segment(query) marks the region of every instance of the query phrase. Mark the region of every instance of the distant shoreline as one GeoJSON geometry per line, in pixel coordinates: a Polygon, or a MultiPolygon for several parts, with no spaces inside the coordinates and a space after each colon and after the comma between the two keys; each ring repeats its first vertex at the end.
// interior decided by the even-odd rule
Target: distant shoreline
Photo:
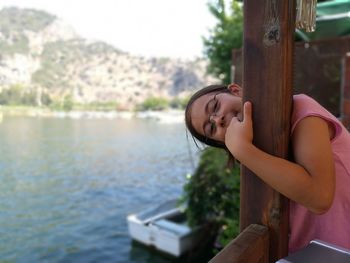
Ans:
{"type": "Polygon", "coordinates": [[[91,111],[83,111],[79,110],[65,111],[59,111],[51,110],[47,108],[30,107],[18,106],[0,106],[0,115],[5,116],[21,116],[34,117],[57,118],[82,119],[127,119],[153,119],[162,123],[179,123],[184,122],[184,110],[179,110],[172,109],[161,111],[91,111]]]}

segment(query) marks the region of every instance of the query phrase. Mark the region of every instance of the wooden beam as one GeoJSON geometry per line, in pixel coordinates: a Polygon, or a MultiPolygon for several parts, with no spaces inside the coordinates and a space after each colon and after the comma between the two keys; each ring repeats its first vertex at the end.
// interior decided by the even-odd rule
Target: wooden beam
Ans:
{"type": "Polygon", "coordinates": [[[269,249],[268,245],[269,233],[268,228],[260,225],[253,224],[248,227],[238,236],[232,241],[208,263],[257,263],[268,263],[269,257],[268,258],[269,249]]]}
{"type": "MultiPolygon", "coordinates": [[[[269,153],[287,159],[288,151],[290,124],[290,118],[292,107],[292,80],[293,54],[295,23],[295,4],[293,0],[245,0],[244,5],[243,88],[244,92],[244,101],[251,101],[253,105],[254,143],[257,147],[269,153]]],[[[269,250],[270,262],[274,262],[287,255],[288,247],[288,200],[269,187],[248,169],[243,166],[241,178],[241,201],[240,226],[241,230],[254,223],[268,226],[270,233],[270,246],[269,250]]]]}

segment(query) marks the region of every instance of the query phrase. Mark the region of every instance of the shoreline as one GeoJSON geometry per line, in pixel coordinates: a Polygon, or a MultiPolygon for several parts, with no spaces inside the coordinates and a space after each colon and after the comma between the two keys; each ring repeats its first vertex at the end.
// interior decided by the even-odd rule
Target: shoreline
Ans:
{"type": "Polygon", "coordinates": [[[71,111],[54,111],[46,108],[12,107],[8,107],[4,108],[0,106],[0,119],[1,119],[7,116],[19,116],[32,117],[55,118],[84,119],[122,119],[126,120],[135,119],[150,119],[155,120],[161,123],[180,123],[184,122],[184,110],[178,110],[172,109],[161,111],[92,111],[94,110],[88,111],[73,110],[71,111]]]}

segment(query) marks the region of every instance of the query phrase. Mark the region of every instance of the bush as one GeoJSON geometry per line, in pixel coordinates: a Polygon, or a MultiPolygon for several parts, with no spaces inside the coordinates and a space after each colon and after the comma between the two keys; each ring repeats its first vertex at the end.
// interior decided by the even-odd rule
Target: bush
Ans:
{"type": "Polygon", "coordinates": [[[50,109],[54,111],[59,111],[63,110],[63,108],[62,104],[60,100],[55,99],[53,100],[52,101],[49,106],[50,109]]]}
{"type": "Polygon", "coordinates": [[[72,110],[74,106],[74,102],[72,96],[70,95],[66,95],[63,99],[63,101],[61,98],[57,98],[53,100],[50,101],[49,107],[51,110],[58,111],[70,111],[72,110]]]}
{"type": "Polygon", "coordinates": [[[64,97],[63,104],[63,110],[66,111],[71,111],[73,109],[73,105],[74,105],[73,99],[71,95],[67,95],[64,97]]]}
{"type": "Polygon", "coordinates": [[[182,98],[176,97],[170,101],[169,105],[171,108],[180,109],[185,109],[190,97],[182,98]]]}
{"type": "Polygon", "coordinates": [[[220,246],[224,246],[238,234],[240,193],[240,187],[239,166],[232,169],[227,168],[227,154],[222,150],[209,147],[204,150],[201,154],[199,164],[193,176],[191,176],[184,188],[184,194],[181,202],[187,203],[187,217],[190,225],[193,226],[201,225],[210,223],[216,225],[218,232],[217,240],[220,246]]]}
{"type": "Polygon", "coordinates": [[[48,106],[53,102],[49,94],[45,93],[42,93],[41,97],[41,101],[43,105],[48,106]]]}
{"type": "Polygon", "coordinates": [[[0,105],[13,105],[11,106],[24,105],[32,106],[36,105],[36,100],[37,92],[34,90],[26,90],[22,85],[18,84],[15,84],[6,89],[3,89],[0,94],[0,105]]]}
{"type": "Polygon", "coordinates": [[[147,98],[142,104],[137,107],[138,110],[163,110],[169,107],[169,103],[165,98],[157,97],[149,97],[151,98],[147,98]]]}
{"type": "Polygon", "coordinates": [[[37,105],[37,92],[33,90],[31,90],[31,91],[23,93],[22,93],[21,97],[20,104],[29,106],[33,106],[37,105]]]}
{"type": "Polygon", "coordinates": [[[114,111],[118,109],[119,105],[119,103],[115,101],[98,102],[96,101],[97,102],[93,102],[82,104],[74,104],[74,109],[79,110],[83,110],[100,111],[114,111]]]}
{"type": "Polygon", "coordinates": [[[22,87],[19,85],[12,85],[11,87],[7,89],[3,89],[1,93],[0,94],[0,104],[3,105],[20,105],[21,103],[22,91],[22,87]]]}

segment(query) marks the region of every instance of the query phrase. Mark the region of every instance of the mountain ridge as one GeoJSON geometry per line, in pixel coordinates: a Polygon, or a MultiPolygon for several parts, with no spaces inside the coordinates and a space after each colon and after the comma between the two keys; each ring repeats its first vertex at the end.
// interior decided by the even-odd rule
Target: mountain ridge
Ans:
{"type": "Polygon", "coordinates": [[[43,11],[11,7],[0,10],[0,90],[5,90],[14,86],[21,86],[24,92],[36,92],[36,104],[41,105],[43,94],[55,101],[62,101],[65,97],[70,96],[74,102],[84,104],[95,102],[117,102],[120,109],[133,109],[148,98],[155,97],[161,97],[167,99],[182,98],[194,91],[210,83],[219,82],[219,80],[206,74],[206,61],[202,59],[149,58],[132,55],[104,42],[87,40],[77,34],[74,29],[55,16],[43,11]]]}

